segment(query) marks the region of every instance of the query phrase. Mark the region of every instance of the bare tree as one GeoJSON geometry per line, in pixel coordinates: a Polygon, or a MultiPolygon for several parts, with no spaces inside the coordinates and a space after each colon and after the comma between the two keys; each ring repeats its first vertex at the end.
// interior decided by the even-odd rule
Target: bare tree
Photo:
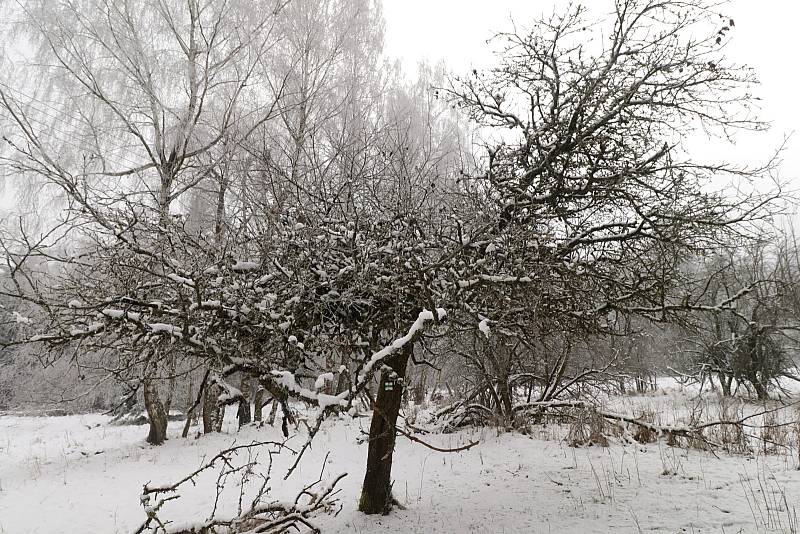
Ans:
{"type": "MultiPolygon", "coordinates": [[[[208,90],[222,93],[187,116],[210,119],[183,121],[192,101],[144,115],[151,133],[144,136],[131,118],[153,103],[149,96],[114,121],[149,160],[122,173],[108,172],[104,160],[81,167],[55,158],[7,92],[5,101],[20,133],[17,156],[9,161],[16,172],[33,174],[61,188],[70,208],[56,235],[80,235],[79,253],[65,256],[49,240],[3,239],[16,287],[11,293],[42,308],[46,321],[33,327],[25,341],[55,349],[78,344],[125,354],[123,369],[167,381],[174,373],[163,365],[163,353],[178,345],[207,372],[207,384],[219,389],[218,405],[246,402],[244,393],[230,378],[248,373],[282,406],[284,433],[293,421],[290,397],[307,403],[313,412],[309,438],[297,462],[330,412],[357,413],[359,395],[371,396],[373,409],[367,465],[359,506],[364,513],[386,513],[392,508],[392,459],[409,360],[426,356],[426,329],[451,340],[479,341],[499,350],[494,358],[473,354],[486,380],[477,391],[491,395],[504,423],[513,417],[523,376],[544,373],[534,406],[584,402],[558,399],[584,376],[599,373],[573,347],[597,336],[618,333],[627,316],[663,321],[688,311],[730,311],[745,293],[736,291],[713,303],[680,266],[688,257],[714,248],[732,235],[750,238],[758,220],[770,216],[777,193],[733,195],[709,188],[711,179],[768,177],[772,162],[756,169],[698,162],[680,146],[680,136],[693,126],[724,134],[734,128],[761,128],[749,115],[751,72],[727,63],[720,46],[733,26],[702,1],[619,0],[609,19],[590,26],[581,7],[539,23],[530,34],[504,34],[499,66],[435,91],[383,83],[388,79],[377,75],[361,86],[360,57],[375,57],[352,43],[348,30],[323,36],[318,30],[347,6],[368,6],[353,0],[316,13],[311,2],[290,3],[293,21],[276,78],[259,69],[267,56],[249,47],[258,31],[233,50],[244,58],[230,62],[232,83],[208,83],[208,90]],[[214,232],[202,232],[168,209],[177,198],[206,179],[216,217],[214,232]],[[88,179],[99,172],[104,179],[133,177],[155,185],[118,196],[88,179]],[[465,112],[485,135],[484,151],[468,150],[457,110],[465,112]],[[44,258],[61,270],[49,279],[30,267],[44,258]],[[175,136],[155,125],[163,116],[177,117],[175,136]],[[262,73],[255,86],[270,88],[266,102],[251,89],[252,73],[262,73]],[[558,348],[555,359],[536,358],[541,348],[558,348]]],[[[115,118],[120,105],[89,80],[80,86],[115,118]]],[[[65,60],[67,78],[83,79],[84,71],[65,60]]],[[[348,20],[363,30],[371,17],[348,20]]],[[[42,34],[69,35],[58,25],[42,34]]],[[[194,27],[191,8],[182,27],[194,27]]],[[[114,138],[101,129],[96,132],[105,143],[114,138]]],[[[266,25],[277,14],[261,12],[266,25]]]]}
{"type": "MultiPolygon", "coordinates": [[[[212,2],[95,2],[90,5],[58,4],[35,1],[17,3],[15,29],[34,44],[35,58],[22,58],[18,70],[22,78],[0,84],[0,100],[16,126],[16,132],[6,140],[16,150],[5,162],[13,174],[54,187],[65,199],[64,223],[75,228],[85,213],[111,233],[122,230],[112,215],[98,213],[101,208],[126,209],[132,214],[156,213],[162,229],[170,225],[173,202],[214,170],[219,145],[242,119],[251,129],[270,117],[280,88],[259,68],[275,41],[272,31],[282,3],[262,7],[254,15],[235,4],[212,2]],[[23,80],[50,80],[46,85],[35,89],[23,80]],[[256,90],[274,97],[253,101],[256,90]]],[[[141,363],[144,398],[151,424],[149,442],[157,444],[164,440],[172,387],[163,402],[156,376],[174,379],[175,360],[168,350],[153,348],[141,363]]],[[[151,249],[154,258],[169,254],[166,234],[151,249]]],[[[148,269],[162,269],[160,262],[152,261],[148,269]]],[[[10,258],[17,251],[9,245],[10,258]]]]}
{"type": "Polygon", "coordinates": [[[746,293],[739,298],[734,308],[701,313],[693,323],[689,338],[685,343],[690,363],[688,375],[703,383],[706,379],[713,385],[714,376],[718,379],[723,395],[730,396],[742,385],[761,400],[767,399],[771,388],[778,386],[783,378],[797,379],[792,354],[796,345],[797,320],[792,305],[796,284],[797,271],[791,242],[784,239],[782,243],[771,245],[765,242],[748,247],[731,247],[725,256],[713,257],[709,263],[709,279],[705,287],[709,300],[724,299],[746,287],[746,293]]]}
{"type": "Polygon", "coordinates": [[[697,162],[679,142],[693,126],[723,133],[739,128],[760,129],[763,125],[750,117],[749,89],[755,81],[749,71],[728,63],[721,46],[732,26],[703,2],[678,3],[631,0],[619,2],[607,25],[587,25],[580,7],[540,22],[531,33],[502,35],[502,65],[487,72],[474,72],[442,93],[490,131],[498,128],[500,141],[488,148],[484,173],[470,178],[476,191],[484,191],[481,215],[465,230],[463,249],[482,265],[480,273],[460,282],[464,290],[489,285],[484,297],[471,303],[476,313],[499,322],[535,313],[574,331],[603,331],[621,314],[634,314],[662,320],[674,313],[701,307],[696,296],[682,294],[684,274],[678,267],[687,256],[716,247],[727,234],[754,236],[756,222],[770,215],[769,207],[780,191],[760,194],[756,191],[735,197],[731,191],[712,191],[704,185],[712,178],[767,177],[773,164],[752,168],[697,162]],[[534,305],[493,309],[492,304],[522,292],[534,305]]]}

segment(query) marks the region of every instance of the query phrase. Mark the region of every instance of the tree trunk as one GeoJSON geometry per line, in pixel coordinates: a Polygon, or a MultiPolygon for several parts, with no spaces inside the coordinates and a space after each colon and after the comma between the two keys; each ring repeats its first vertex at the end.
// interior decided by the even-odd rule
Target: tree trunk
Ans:
{"type": "Polygon", "coordinates": [[[388,513],[392,507],[391,477],[392,458],[396,434],[396,423],[401,405],[403,390],[403,383],[411,348],[410,344],[403,352],[386,361],[392,371],[385,370],[381,374],[380,386],[374,406],[369,436],[369,445],[366,471],[359,506],[359,510],[367,514],[388,513]]]}
{"type": "Polygon", "coordinates": [[[220,418],[221,420],[221,410],[217,403],[218,393],[218,389],[216,386],[208,384],[204,389],[203,408],[203,429],[204,433],[208,433],[215,432],[221,425],[220,418]]]}
{"type": "MultiPolygon", "coordinates": [[[[732,377],[723,375],[722,373],[719,373],[719,378],[721,389],[722,389],[723,397],[730,397],[731,393],[732,377]]],[[[713,378],[712,383],[713,385],[713,378]]]]}
{"type": "Polygon", "coordinates": [[[263,419],[263,407],[264,403],[263,399],[264,395],[264,389],[258,385],[254,397],[254,420],[260,423],[263,419]]]}
{"type": "Polygon", "coordinates": [[[244,398],[239,402],[237,414],[239,428],[251,422],[252,418],[250,402],[251,390],[251,378],[245,374],[243,374],[240,383],[240,389],[244,398]]]}
{"type": "Polygon", "coordinates": [[[500,407],[501,417],[504,425],[510,426],[512,422],[513,406],[513,402],[511,396],[511,391],[507,381],[507,376],[501,376],[498,385],[497,392],[500,402],[500,407]]]}
{"type": "Polygon", "coordinates": [[[238,426],[240,428],[252,421],[251,412],[249,401],[247,399],[238,403],[237,412],[238,426]]]}
{"type": "Polygon", "coordinates": [[[194,396],[194,373],[189,373],[188,376],[189,379],[188,384],[187,395],[184,410],[187,420],[191,421],[194,418],[196,422],[196,412],[191,409],[194,404],[195,399],[194,396]]]}
{"type": "Polygon", "coordinates": [[[164,410],[168,418],[171,411],[176,385],[177,358],[174,351],[169,351],[166,357],[168,374],[167,391],[166,397],[164,401],[164,410]]]}
{"type": "Polygon", "coordinates": [[[268,423],[270,426],[274,425],[278,407],[278,401],[275,397],[271,400],[272,404],[270,414],[268,421],[268,423]]]}
{"type": "Polygon", "coordinates": [[[635,377],[636,389],[638,394],[643,394],[647,391],[645,379],[640,375],[638,373],[635,377]]]}
{"type": "Polygon", "coordinates": [[[340,359],[340,368],[343,371],[339,373],[336,385],[335,394],[337,395],[349,389],[349,378],[347,370],[348,366],[347,358],[343,355],[340,359]]]}
{"type": "Polygon", "coordinates": [[[414,401],[417,406],[421,406],[425,403],[426,389],[426,381],[427,375],[425,367],[419,369],[418,378],[417,382],[414,388],[414,401]]]}
{"type": "Polygon", "coordinates": [[[759,379],[755,379],[752,382],[754,388],[757,395],[758,400],[762,401],[770,399],[767,388],[759,379]]]}
{"type": "Polygon", "coordinates": [[[709,372],[707,376],[710,387],[713,392],[716,392],[717,390],[716,384],[714,380],[714,374],[713,372],[709,372]]]}
{"type": "Polygon", "coordinates": [[[147,438],[147,442],[153,445],[160,445],[166,440],[167,420],[167,415],[163,405],[159,397],[157,389],[152,379],[146,378],[143,383],[144,401],[149,421],[149,433],[147,438]]]}

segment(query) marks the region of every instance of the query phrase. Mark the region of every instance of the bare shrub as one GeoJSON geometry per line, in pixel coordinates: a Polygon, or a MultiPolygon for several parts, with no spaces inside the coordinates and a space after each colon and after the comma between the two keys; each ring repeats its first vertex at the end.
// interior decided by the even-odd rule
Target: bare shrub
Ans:
{"type": "Polygon", "coordinates": [[[760,431],[759,438],[762,451],[765,454],[776,454],[784,450],[789,448],[789,428],[787,424],[782,424],[778,418],[778,412],[765,413],[760,431]]]}
{"type": "MultiPolygon", "coordinates": [[[[657,438],[657,434],[649,427],[637,425],[633,437],[636,441],[643,444],[655,442],[657,438]]],[[[655,422],[655,413],[651,408],[650,410],[646,410],[641,414],[640,419],[644,421],[651,422],[655,422]]]]}
{"type": "Polygon", "coordinates": [[[602,447],[608,447],[609,443],[607,436],[606,438],[607,420],[594,410],[577,410],[574,415],[574,419],[569,429],[566,440],[573,447],[598,445],[602,447]]]}
{"type": "MultiPolygon", "coordinates": [[[[728,452],[741,453],[750,451],[747,440],[747,436],[741,423],[723,424],[716,428],[712,435],[713,439],[719,443],[724,445],[728,452]]],[[[725,421],[736,421],[740,420],[744,417],[743,404],[739,401],[730,397],[720,397],[718,406],[719,412],[719,419],[725,421]]]]}

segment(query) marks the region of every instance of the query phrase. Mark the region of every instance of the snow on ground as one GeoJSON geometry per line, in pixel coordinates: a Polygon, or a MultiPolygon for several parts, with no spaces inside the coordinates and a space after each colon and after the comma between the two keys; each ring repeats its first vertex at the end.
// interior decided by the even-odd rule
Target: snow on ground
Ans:
{"type": "MultiPolygon", "coordinates": [[[[271,485],[275,498],[293,498],[298,488],[318,477],[327,453],[326,475],[349,472],[341,487],[342,511],[336,518],[320,517],[326,533],[571,533],[614,532],[715,533],[796,532],[796,514],[800,509],[800,474],[797,453],[778,455],[730,455],[672,448],[661,442],[646,445],[613,443],[610,447],[572,448],[561,439],[566,429],[553,425],[535,428],[532,436],[475,428],[455,434],[424,436],[429,442],[452,448],[478,438],[481,444],[461,453],[441,454],[399,437],[394,466],[394,494],[407,508],[385,516],[363,516],[356,509],[366,454],[363,432],[369,419],[346,419],[328,420],[299,471],[284,483],[282,473],[293,459],[289,453],[277,458],[271,485]]],[[[226,446],[260,440],[282,440],[278,429],[248,427],[235,434],[233,413],[229,412],[223,434],[180,439],[180,423],[170,423],[170,440],[159,448],[145,444],[146,427],[108,427],[108,417],[97,415],[57,417],[0,417],[0,534],[101,533],[131,533],[145,518],[138,499],[143,483],[173,481],[190,472],[226,446]]],[[[215,494],[205,485],[185,491],[183,499],[166,506],[164,514],[177,520],[203,519],[210,509],[215,494]]],[[[643,398],[666,403],[681,400],[665,395],[643,398]]],[[[304,438],[296,436],[287,444],[299,448],[304,438]]]]}

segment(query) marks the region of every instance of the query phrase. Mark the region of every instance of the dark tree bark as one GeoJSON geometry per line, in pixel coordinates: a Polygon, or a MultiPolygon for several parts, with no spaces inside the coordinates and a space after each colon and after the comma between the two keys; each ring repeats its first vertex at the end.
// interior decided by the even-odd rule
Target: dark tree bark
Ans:
{"type": "MultiPolygon", "coordinates": [[[[719,379],[722,391],[724,397],[730,397],[732,394],[732,386],[733,376],[727,376],[720,372],[719,375],[719,379]]],[[[712,388],[713,389],[714,382],[710,374],[709,379],[711,380],[712,388]]]]}
{"type": "Polygon", "coordinates": [[[278,403],[277,399],[274,398],[270,401],[272,404],[270,412],[270,415],[268,419],[268,423],[270,426],[274,425],[275,420],[279,403],[278,403]]]}
{"type": "Polygon", "coordinates": [[[760,401],[764,401],[769,399],[769,395],[767,387],[759,378],[754,378],[752,381],[753,386],[757,395],[757,399],[760,401]]]}
{"type": "Polygon", "coordinates": [[[166,396],[164,402],[164,410],[167,416],[167,420],[169,418],[169,414],[172,408],[176,385],[177,358],[174,351],[170,351],[164,355],[168,374],[167,389],[166,396]]]}
{"type": "Polygon", "coordinates": [[[223,412],[217,404],[217,400],[219,395],[218,388],[213,385],[207,385],[204,390],[203,409],[203,429],[204,433],[218,432],[221,427],[222,414],[223,412]]]}
{"type": "Polygon", "coordinates": [[[258,386],[254,395],[254,420],[260,423],[263,419],[263,409],[264,403],[263,399],[264,395],[264,389],[258,386]]]}
{"type": "Polygon", "coordinates": [[[251,389],[251,384],[252,380],[249,376],[243,375],[240,382],[240,389],[244,397],[238,404],[237,416],[238,420],[239,428],[251,422],[252,420],[252,416],[250,403],[251,389]]]}
{"type": "Polygon", "coordinates": [[[197,416],[194,409],[193,411],[194,400],[195,402],[194,393],[194,374],[190,372],[188,376],[189,378],[186,400],[184,408],[184,412],[186,413],[186,417],[187,421],[190,421],[197,416]]]}
{"type": "Polygon", "coordinates": [[[190,372],[189,397],[186,412],[186,418],[181,437],[186,438],[189,432],[190,426],[198,422],[205,398],[205,393],[210,373],[207,369],[200,383],[197,397],[193,399],[194,379],[193,374],[190,372]]]}
{"type": "Polygon", "coordinates": [[[410,344],[401,352],[385,362],[392,371],[384,370],[381,374],[380,387],[375,401],[370,429],[367,466],[358,510],[367,514],[386,514],[391,510],[393,499],[391,491],[391,475],[392,459],[396,435],[396,423],[402,400],[404,379],[412,345],[410,344]]]}
{"type": "Polygon", "coordinates": [[[155,383],[152,379],[146,378],[143,383],[144,401],[149,421],[149,430],[147,442],[153,445],[161,445],[166,439],[166,434],[168,418],[164,407],[159,397],[155,383]]]}
{"type": "Polygon", "coordinates": [[[251,415],[251,411],[250,406],[248,401],[240,401],[238,405],[237,414],[238,424],[240,428],[245,425],[250,423],[252,420],[251,415]]]}
{"type": "Polygon", "coordinates": [[[417,381],[413,390],[413,397],[415,404],[419,406],[424,404],[426,395],[426,382],[427,374],[426,369],[423,365],[419,371],[417,381]]]}
{"type": "Polygon", "coordinates": [[[342,356],[341,363],[345,368],[345,371],[339,373],[338,378],[336,383],[335,394],[337,395],[345,391],[349,388],[349,379],[348,374],[346,370],[347,366],[346,358],[342,356]]]}
{"type": "Polygon", "coordinates": [[[498,384],[497,392],[501,403],[498,410],[501,414],[504,424],[508,426],[512,424],[513,406],[513,402],[511,396],[511,390],[508,384],[508,378],[504,376],[501,379],[498,384]]]}

